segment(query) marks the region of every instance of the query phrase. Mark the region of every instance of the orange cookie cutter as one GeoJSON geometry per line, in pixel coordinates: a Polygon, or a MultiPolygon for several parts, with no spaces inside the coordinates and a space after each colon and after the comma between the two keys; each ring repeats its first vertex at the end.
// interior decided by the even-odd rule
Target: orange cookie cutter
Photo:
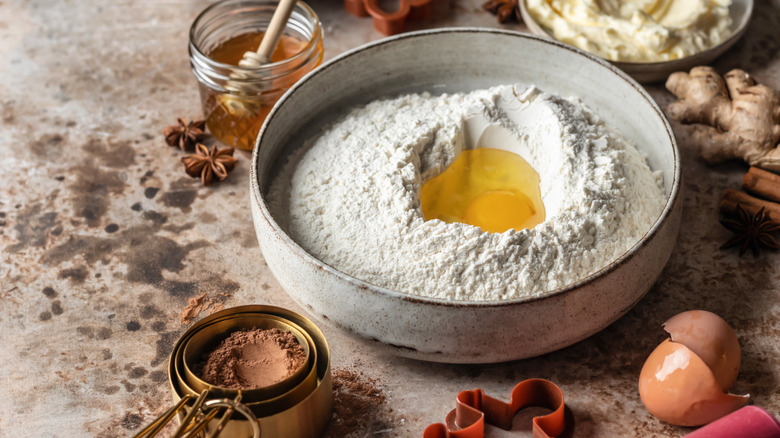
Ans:
{"type": "Polygon", "coordinates": [[[457,397],[456,408],[447,415],[445,424],[439,423],[428,426],[423,433],[423,438],[484,438],[485,423],[507,430],[511,430],[513,418],[517,412],[527,407],[536,406],[545,407],[554,410],[550,414],[533,417],[533,438],[549,438],[562,436],[565,432],[570,433],[573,428],[573,417],[565,405],[563,392],[557,385],[546,379],[533,378],[522,381],[513,388],[509,404],[486,395],[481,389],[460,392],[457,397]]]}
{"type": "Polygon", "coordinates": [[[380,8],[378,0],[344,0],[344,5],[346,10],[353,15],[360,17],[365,17],[369,15],[373,17],[374,27],[380,32],[386,35],[393,35],[403,32],[405,21],[408,19],[414,21],[421,21],[426,19],[430,16],[431,4],[432,0],[400,0],[400,4],[398,10],[391,12],[386,12],[380,8]]]}

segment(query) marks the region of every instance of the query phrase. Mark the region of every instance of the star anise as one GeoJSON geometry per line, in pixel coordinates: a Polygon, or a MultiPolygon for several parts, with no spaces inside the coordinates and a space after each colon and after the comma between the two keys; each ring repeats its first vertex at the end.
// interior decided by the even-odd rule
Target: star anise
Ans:
{"type": "Polygon", "coordinates": [[[177,124],[164,128],[163,133],[167,144],[173,147],[177,146],[183,151],[191,150],[196,143],[205,137],[204,129],[205,125],[205,120],[193,121],[187,123],[184,118],[177,118],[177,124]]]}
{"type": "Polygon", "coordinates": [[[737,204],[737,217],[734,219],[724,219],[720,221],[723,226],[733,232],[734,236],[728,241],[721,246],[722,249],[736,246],[740,246],[739,255],[741,256],[746,252],[748,248],[752,249],[754,256],[758,255],[760,246],[772,249],[776,249],[780,248],[772,233],[780,230],[780,224],[773,221],[765,211],[764,206],[754,214],[750,214],[739,204],[737,204]]]}
{"type": "Polygon", "coordinates": [[[203,185],[206,186],[210,184],[215,177],[221,181],[228,177],[228,172],[234,168],[238,160],[232,156],[234,151],[233,148],[218,149],[216,145],[210,150],[202,144],[196,143],[196,153],[182,158],[181,160],[188,175],[195,178],[200,177],[203,185]]]}
{"type": "Polygon", "coordinates": [[[506,23],[511,21],[522,22],[521,15],[518,4],[518,0],[489,0],[483,4],[483,8],[495,15],[496,15],[499,23],[506,23]]]}

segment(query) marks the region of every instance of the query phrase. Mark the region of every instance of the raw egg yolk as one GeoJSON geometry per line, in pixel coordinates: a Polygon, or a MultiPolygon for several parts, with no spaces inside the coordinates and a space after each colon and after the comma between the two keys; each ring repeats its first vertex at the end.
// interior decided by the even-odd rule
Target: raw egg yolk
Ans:
{"type": "Polygon", "coordinates": [[[470,150],[463,151],[445,171],[425,183],[421,190],[421,204],[423,214],[426,220],[439,219],[448,223],[459,222],[479,227],[486,232],[501,233],[511,229],[520,230],[526,228],[532,228],[544,221],[545,214],[540,191],[538,173],[519,155],[504,150],[489,148],[478,148],[470,150]]]}

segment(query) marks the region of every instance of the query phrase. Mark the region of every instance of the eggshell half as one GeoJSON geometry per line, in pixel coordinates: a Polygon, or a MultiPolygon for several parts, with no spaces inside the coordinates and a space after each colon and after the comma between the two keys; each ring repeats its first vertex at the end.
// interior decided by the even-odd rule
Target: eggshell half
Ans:
{"type": "Polygon", "coordinates": [[[685,345],[699,357],[712,371],[722,390],[726,393],[736,381],[740,366],[741,354],[738,338],[728,323],[716,314],[702,310],[693,310],[677,314],[664,323],[664,329],[670,333],[672,341],[685,345]]]}
{"type": "Polygon", "coordinates": [[[666,339],[650,354],[641,371],[639,379],[639,391],[641,399],[649,411],[658,418],[672,424],[682,426],[697,426],[709,423],[743,406],[750,396],[740,396],[725,393],[706,363],[685,345],[666,339]]]}

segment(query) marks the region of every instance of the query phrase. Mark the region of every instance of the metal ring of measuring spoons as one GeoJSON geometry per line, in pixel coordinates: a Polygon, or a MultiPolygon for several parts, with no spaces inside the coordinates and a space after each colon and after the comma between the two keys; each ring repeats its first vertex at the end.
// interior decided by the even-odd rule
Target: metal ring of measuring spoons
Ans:
{"type": "MultiPolygon", "coordinates": [[[[249,422],[253,433],[252,438],[261,438],[261,432],[257,417],[255,415],[247,406],[233,399],[215,399],[204,402],[204,410],[223,407],[234,410],[244,416],[249,422]]],[[[218,425],[213,436],[217,436],[221,431],[227,419],[225,417],[218,425]]]]}
{"type": "MultiPolygon", "coordinates": [[[[247,406],[241,403],[241,393],[234,399],[216,399],[205,401],[209,391],[205,389],[197,398],[189,412],[181,422],[178,428],[173,434],[173,438],[192,438],[198,435],[218,413],[220,408],[228,408],[220,419],[213,432],[207,435],[207,438],[215,438],[219,436],[227,422],[231,419],[233,412],[238,412],[248,420],[252,429],[252,438],[260,438],[261,432],[257,417],[247,406]]],[[[188,402],[195,397],[186,394],[179,402],[134,436],[134,438],[150,438],[156,436],[175,416],[185,408],[188,402]]]]}

